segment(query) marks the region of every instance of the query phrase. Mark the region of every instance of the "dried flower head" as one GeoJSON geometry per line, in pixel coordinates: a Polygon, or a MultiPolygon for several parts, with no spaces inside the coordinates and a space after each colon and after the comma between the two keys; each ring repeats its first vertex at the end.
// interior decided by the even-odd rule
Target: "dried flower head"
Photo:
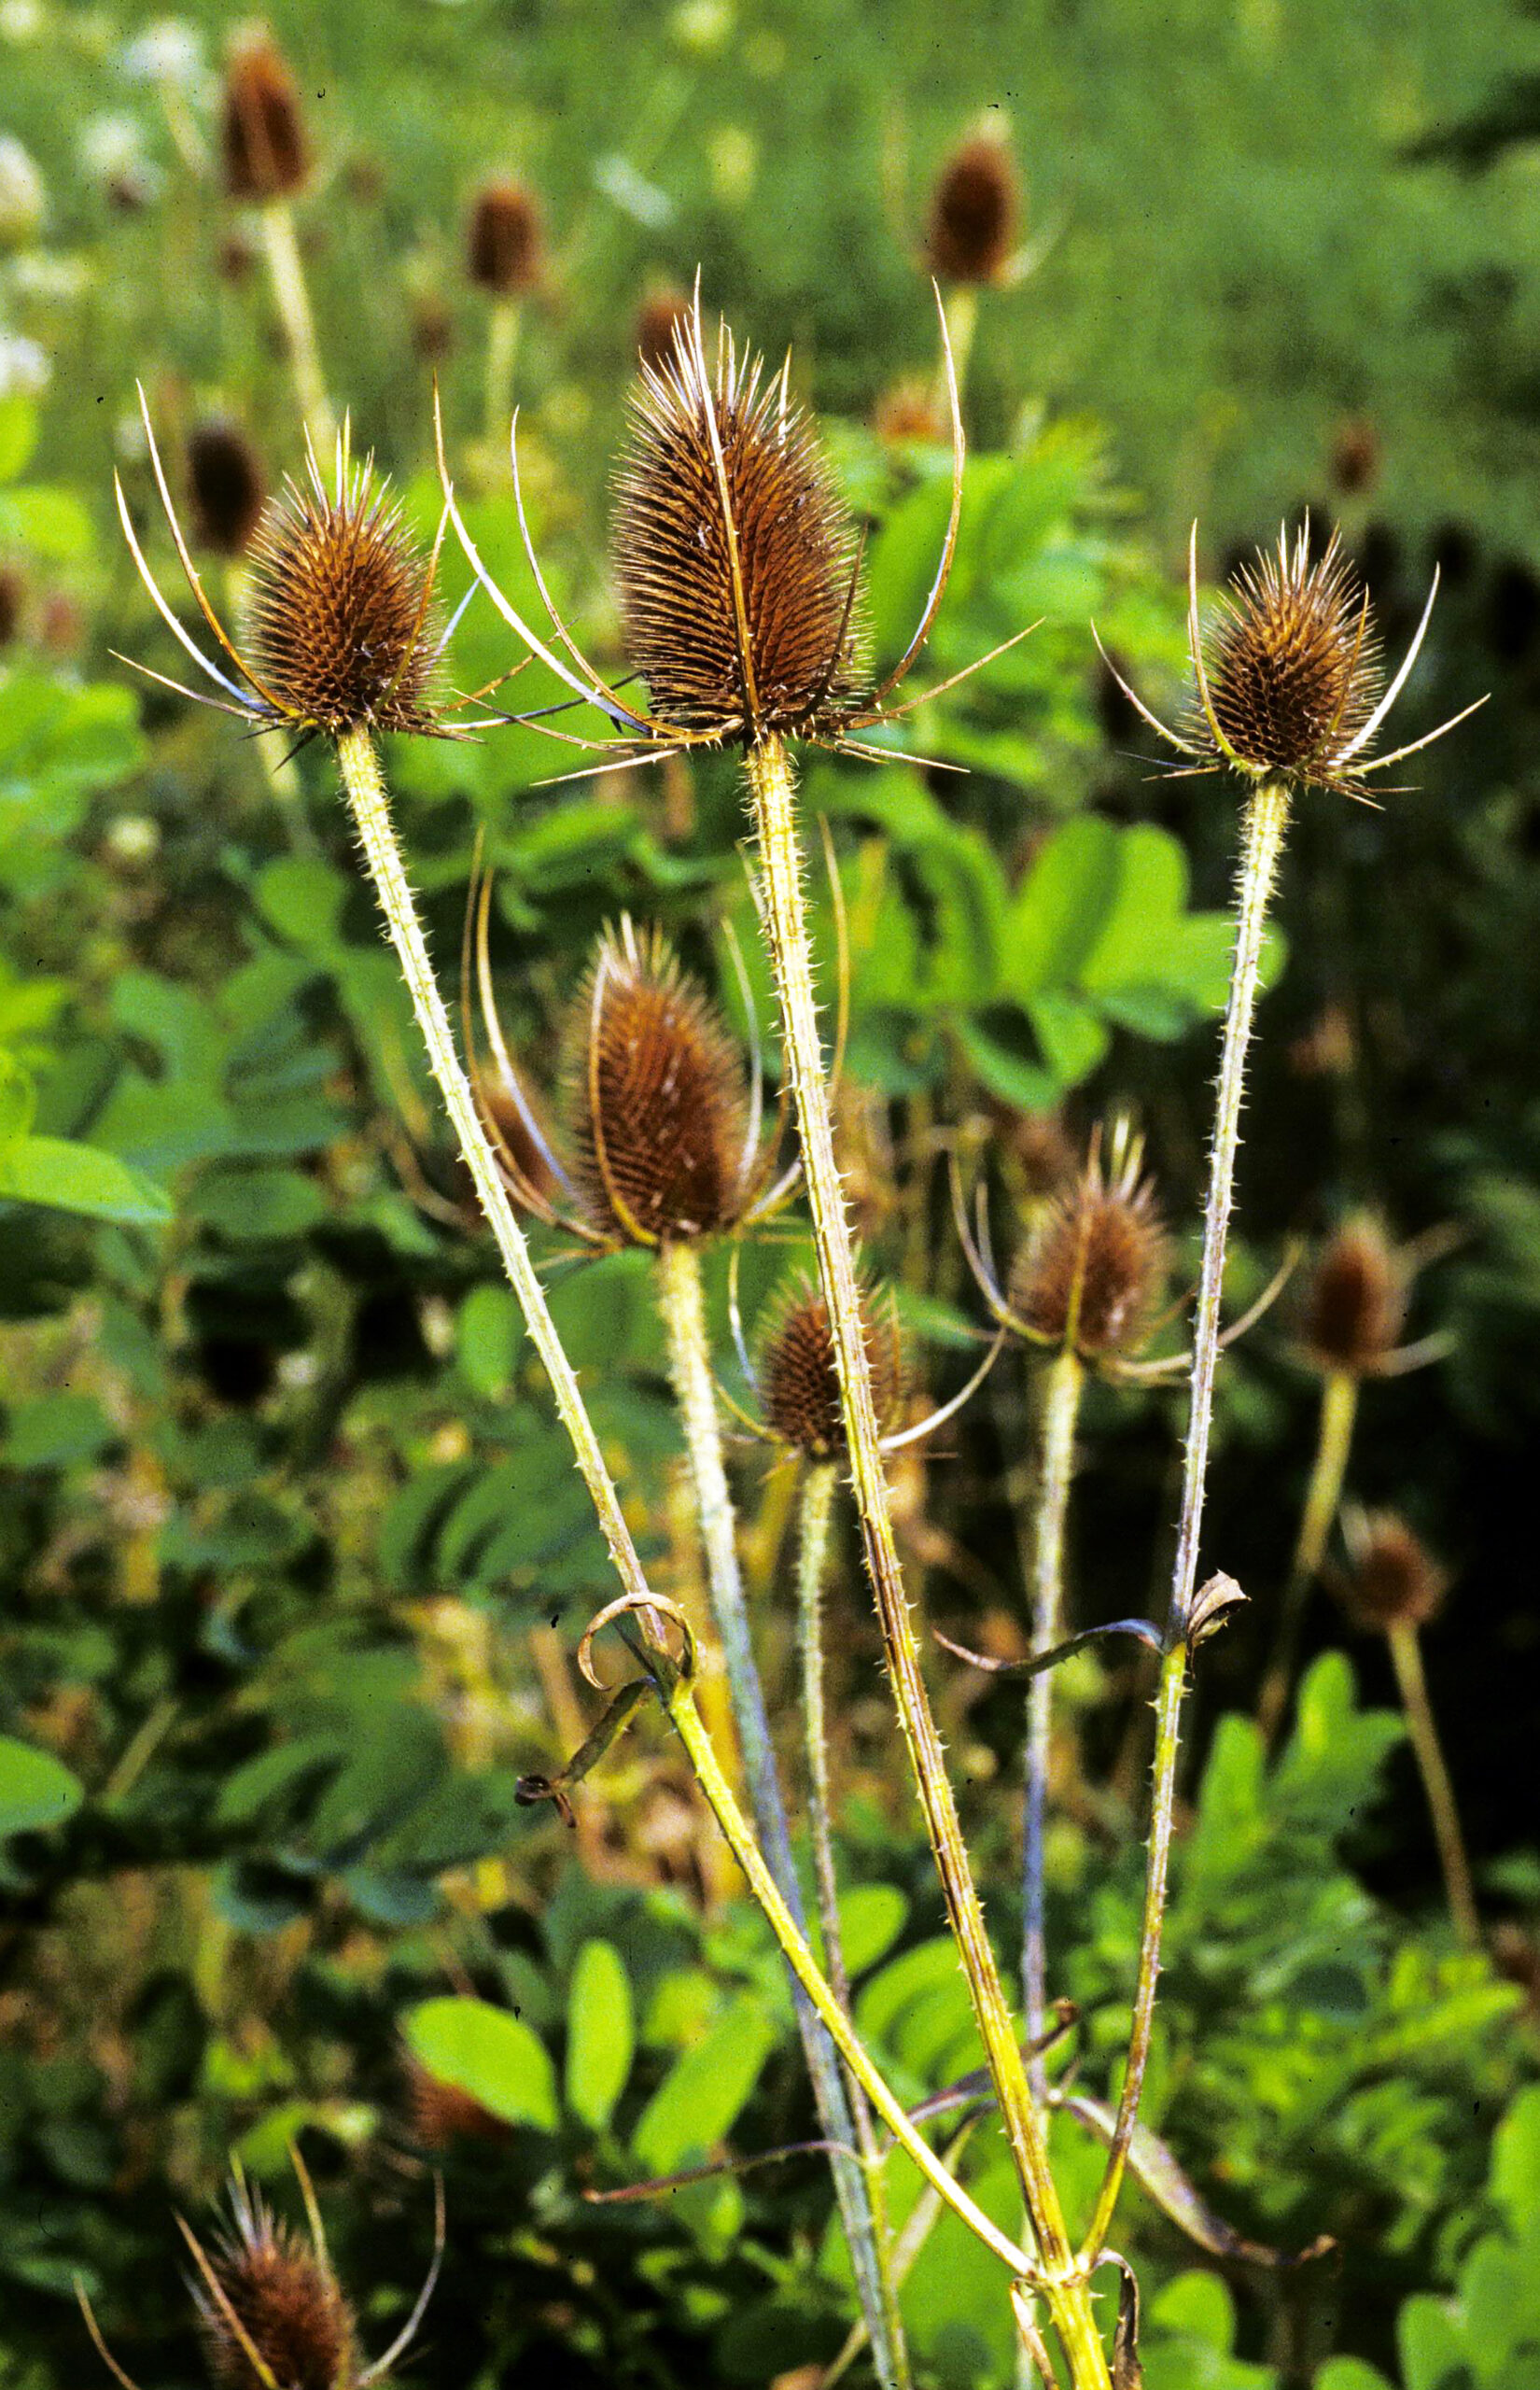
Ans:
{"type": "Polygon", "coordinates": [[[1103,1169],[1099,1137],[1094,1137],[1085,1165],[1073,1180],[1044,1206],[1010,1277],[1009,1308],[1018,1331],[1034,1342],[1072,1350],[1086,1360],[1128,1355],[1146,1335],[1168,1270],[1168,1246],[1150,1180],[1141,1175],[1142,1144],[1121,1124],[1114,1137],[1110,1172],[1103,1169]]]}
{"type": "Polygon", "coordinates": [[[301,189],[309,173],[309,155],[295,77],[283,55],[264,32],[244,35],[232,45],[227,63],[220,122],[222,159],[227,193],[237,201],[265,203],[290,196],[301,189]]]}
{"type": "Polygon", "coordinates": [[[471,282],[496,298],[525,297],[539,286],[543,246],[539,210],[532,192],[512,179],[496,179],[483,185],[473,200],[467,233],[467,269],[471,282]]]}
{"type": "Polygon", "coordinates": [[[691,311],[689,298],[677,286],[667,284],[654,287],[646,293],[637,311],[635,328],[635,343],[640,365],[659,373],[665,371],[676,351],[681,326],[687,325],[691,311]]]}
{"type": "Polygon", "coordinates": [[[1338,1589],[1351,1616],[1361,1627],[1387,1632],[1398,1627],[1421,1627],[1428,1623],[1440,1608],[1448,1587],[1448,1577],[1407,1523],[1393,1511],[1348,1511],[1343,1518],[1351,1566],[1338,1589]]]}
{"type": "Polygon", "coordinates": [[[217,2239],[197,2288],[200,2321],[209,2369],[217,2383],[237,2390],[350,2390],[358,2367],[352,2313],[323,2255],[273,2215],[260,2197],[237,2179],[231,2192],[232,2226],[217,2239]]]}
{"type": "Polygon", "coordinates": [[[1378,1373],[1395,1352],[1406,1323],[1408,1299],[1408,1272],[1375,1219],[1365,1215],[1347,1221],[1328,1242],[1318,1259],[1305,1291],[1300,1338],[1314,1363],[1323,1370],[1361,1376],[1378,1373]]]}
{"type": "Polygon", "coordinates": [[[1331,475],[1337,489],[1346,496],[1357,496],[1371,490],[1379,477],[1380,463],[1380,441],[1373,419],[1364,415],[1346,417],[1337,425],[1331,443],[1331,475]]]}
{"type": "Polygon", "coordinates": [[[961,144],[944,163],[931,197],[926,246],[931,270],[943,280],[988,285],[999,280],[1009,261],[1015,243],[1020,209],[1019,189],[1015,162],[1007,143],[997,134],[981,134],[961,144]]]}
{"type": "Polygon", "coordinates": [[[1142,719],[1188,761],[1176,771],[1201,772],[1228,766],[1251,785],[1269,780],[1324,787],[1366,801],[1365,779],[1422,749],[1476,710],[1483,697],[1421,738],[1383,755],[1370,756],[1370,743],[1411,672],[1426,631],[1438,584],[1436,569],[1418,630],[1395,676],[1382,693],[1379,645],[1367,596],[1335,531],[1321,556],[1312,559],[1308,518],[1292,542],[1282,526],[1276,552],[1261,551],[1233,577],[1207,650],[1199,629],[1196,522],[1189,543],[1189,647],[1196,684],[1197,712],[1186,732],[1173,731],[1148,710],[1101,648],[1104,664],[1142,719]]]}
{"type": "Polygon", "coordinates": [[[221,416],[207,417],[194,426],[187,440],[188,480],[198,540],[216,553],[232,560],[243,555],[254,538],[265,501],[265,484],[259,458],[251,442],[236,424],[221,416]]]}
{"type": "MultiPolygon", "coordinates": [[[[847,1446],[833,1341],[825,1297],[810,1281],[796,1284],[775,1308],[763,1341],[757,1374],[766,1427],[773,1436],[812,1459],[824,1461],[842,1457],[847,1446]]],[[[898,1421],[906,1388],[906,1371],[897,1316],[890,1297],[879,1300],[869,1287],[861,1290],[861,1318],[879,1434],[888,1432],[898,1421]]]]}
{"type": "Polygon", "coordinates": [[[511,2128],[461,2087],[440,2080],[413,2058],[408,2066],[408,2093],[412,2129],[419,2146],[431,2151],[448,2151],[457,2143],[472,2142],[499,2146],[512,2140],[511,2128]]]}

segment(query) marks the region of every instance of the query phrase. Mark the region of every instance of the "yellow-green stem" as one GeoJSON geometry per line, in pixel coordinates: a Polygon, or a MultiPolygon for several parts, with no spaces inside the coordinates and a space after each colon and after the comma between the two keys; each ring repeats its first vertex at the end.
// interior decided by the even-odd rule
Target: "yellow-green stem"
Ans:
{"type": "Polygon", "coordinates": [[[1222,1041],[1197,1300],[1178,1537],[1165,1651],[1157,1696],[1152,1821],[1132,2032],[1113,2138],[1103,2183],[1081,2256],[1089,2268],[1103,2253],[1121,2186],[1150,2049],[1169,1873],[1180,1734],[1198,1557],[1221,1320],[1221,1305],[1247,1054],[1254,1012],[1266,922],[1289,817],[1290,794],[1286,783],[1264,780],[1248,797],[1242,813],[1234,949],[1222,1041]]]}
{"type": "MultiPolygon", "coordinates": [[[[789,1912],[802,1931],[805,1919],[762,1682],[754,1657],[736,1543],[736,1523],[725,1469],[697,1249],[691,1243],[677,1241],[662,1245],[657,1256],[659,1305],[668,1343],[672,1379],[686,1445],[715,1624],[723,1652],[734,1715],[759,1844],[789,1912]]],[[[883,2239],[871,2202],[865,2143],[857,2158],[857,2129],[840,2064],[825,2030],[793,1977],[798,2021],[823,2135],[841,2147],[830,2163],[875,2364],[886,2390],[903,2390],[910,2379],[897,2309],[886,2292],[883,2239]]]]}
{"type": "Polygon", "coordinates": [[[1320,1571],[1341,1499],[1354,1428],[1360,1382],[1356,1374],[1340,1370],[1328,1371],[1323,1383],[1317,1445],[1289,1575],[1281,1601],[1274,1644],[1258,1703],[1257,1722],[1266,1746],[1271,1748],[1281,1725],[1294,1674],[1298,1638],[1308,1596],[1320,1571]]]}
{"type": "Polygon", "coordinates": [[[791,769],[782,742],[769,736],[749,749],[747,764],[760,848],[763,916],[776,977],[784,1049],[795,1101],[805,1176],[839,1378],[852,1482],[895,1704],[1006,2134],[1026,2198],[1050,2311],[1070,2360],[1075,2390],[1108,2390],[1110,2371],[1086,2285],[1075,2270],[1048,2158],[1043,2120],[1035,2104],[973,1880],[919,1663],[917,1644],[901,1573],[878,1438],[853,1251],[834,1155],[805,919],[791,769]]]}
{"type": "MultiPolygon", "coordinates": [[[[1034,1655],[1051,1650],[1065,1634],[1063,1589],[1065,1526],[1073,1466],[1074,1441],[1084,1378],[1081,1363],[1068,1348],[1050,1364],[1042,1391],[1038,1421],[1039,1452],[1032,1526],[1031,1647],[1034,1655]]],[[[1028,2041],[1035,2044],[1044,2033],[1047,2008],[1044,1902],[1044,1849],[1055,1671],[1048,1668],[1029,1680],[1027,1702],[1026,1783],[1023,1849],[1023,1999],[1028,2041]]],[[[1034,2060],[1030,2080],[1039,2102],[1045,2098],[1046,2081],[1041,2059],[1034,2060]]]]}
{"type": "Polygon", "coordinates": [[[335,420],[321,368],[314,318],[291,212],[287,200],[279,199],[265,203],[259,212],[272,284],[288,350],[302,416],[313,442],[323,457],[335,437],[335,420]]]}
{"type": "Polygon", "coordinates": [[[1430,1703],[1418,1631],[1413,1624],[1392,1625],[1387,1636],[1413,1750],[1422,1778],[1435,1830],[1451,1918],[1458,1938],[1469,1947],[1479,1947],[1482,1937],[1473,1882],[1454,1793],[1430,1703]]]}
{"type": "Polygon", "coordinates": [[[513,380],[521,324],[521,303],[516,297],[499,297],[493,300],[489,313],[484,390],[484,427],[487,444],[494,453],[506,444],[511,412],[513,380]]]}
{"type": "MultiPolygon", "coordinates": [[[[974,284],[959,283],[949,289],[944,302],[948,343],[960,402],[965,391],[977,325],[979,305],[979,287],[974,284]]],[[[947,395],[944,381],[939,393],[945,410],[947,395]]]]}

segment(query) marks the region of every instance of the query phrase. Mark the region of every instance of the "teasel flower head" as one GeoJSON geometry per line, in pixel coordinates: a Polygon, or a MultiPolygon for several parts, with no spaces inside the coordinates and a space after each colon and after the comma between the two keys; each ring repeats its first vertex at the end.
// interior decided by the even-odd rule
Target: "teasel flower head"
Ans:
{"type": "Polygon", "coordinates": [[[249,547],[259,526],[267,496],[261,462],[251,441],[237,425],[226,417],[214,415],[196,422],[187,439],[187,466],[195,532],[200,543],[227,559],[240,558],[249,547]]]}
{"type": "Polygon", "coordinates": [[[1387,1632],[1399,1627],[1420,1628],[1432,1621],[1441,1607],[1448,1589],[1448,1576],[1405,1520],[1392,1511],[1368,1511],[1350,1507],[1344,1513],[1343,1526],[1351,1562],[1348,1572],[1337,1580],[1337,1590],[1354,1623],[1367,1630],[1387,1632]]]}
{"type": "Polygon", "coordinates": [[[1020,192],[1015,162],[1009,145],[998,132],[983,132],[961,143],[945,162],[932,190],[926,240],[927,258],[931,271],[940,280],[988,286],[999,282],[1004,274],[1015,248],[1020,215],[1020,192]]]}
{"type": "Polygon", "coordinates": [[[1031,1343],[1072,1351],[1088,1362],[1125,1357],[1136,1351],[1149,1330],[1169,1272],[1169,1244],[1156,1211],[1153,1183],[1142,1173],[1142,1142],[1121,1121],[1114,1130],[1109,1166],[1104,1168],[1099,1136],[1094,1136],[1085,1166],[1043,1208],[1010,1276],[1008,1301],[1014,1325],[1031,1343]]]}
{"type": "Polygon", "coordinates": [[[209,2373],[223,2390],[351,2390],[358,2373],[355,2319],[322,2251],[272,2215],[261,2197],[237,2178],[231,2194],[231,2222],[203,2258],[195,2292],[209,2373]]]}
{"type": "Polygon", "coordinates": [[[262,204],[289,197],[301,190],[309,175],[310,157],[295,77],[286,59],[264,31],[249,29],[233,41],[227,62],[220,120],[221,153],[226,191],[236,201],[262,204]]]}
{"type": "Polygon", "coordinates": [[[1422,737],[1385,754],[1373,754],[1372,742],[1410,674],[1424,640],[1439,582],[1436,569],[1419,627],[1395,675],[1384,687],[1379,639],[1367,593],[1334,531],[1323,554],[1312,557],[1308,517],[1292,541],[1281,526],[1276,551],[1261,551],[1233,576],[1207,641],[1199,623],[1196,522],[1189,541],[1188,640],[1197,696],[1192,720],[1180,731],[1169,727],[1144,705],[1097,641],[1106,667],[1143,720],[1187,762],[1169,767],[1174,776],[1228,768],[1251,787],[1268,781],[1299,787],[1319,786],[1369,803],[1368,779],[1432,743],[1486,702],[1481,698],[1422,737]]]}
{"type": "Polygon", "coordinates": [[[539,206],[532,193],[523,184],[506,177],[487,181],[474,196],[467,232],[467,267],[470,281],[495,298],[510,299],[526,297],[539,287],[543,260],[543,234],[539,206]]]}
{"type": "Polygon", "coordinates": [[[1448,1249],[1452,1239],[1445,1230],[1435,1230],[1407,1247],[1393,1247],[1378,1219],[1366,1212],[1345,1220],[1323,1247],[1306,1285],[1298,1326],[1299,1343],[1310,1366],[1323,1375],[1337,1374],[1359,1379],[1404,1374],[1443,1356],[1449,1340],[1438,1334],[1403,1344],[1412,1286],[1419,1264],[1448,1249]]]}
{"type": "MultiPolygon", "coordinates": [[[[770,1437],[814,1461],[840,1460],[847,1451],[834,1345],[826,1299],[815,1284],[804,1278],[777,1302],[763,1338],[756,1373],[765,1428],[770,1437]]],[[[869,1285],[861,1288],[861,1313],[879,1437],[887,1439],[899,1423],[906,1392],[907,1375],[897,1315],[890,1295],[880,1296],[869,1285]]]]}

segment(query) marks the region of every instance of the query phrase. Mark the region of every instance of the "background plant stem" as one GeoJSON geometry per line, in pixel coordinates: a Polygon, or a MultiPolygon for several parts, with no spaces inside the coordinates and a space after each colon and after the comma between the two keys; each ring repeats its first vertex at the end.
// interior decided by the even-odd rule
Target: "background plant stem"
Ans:
{"type": "MultiPolygon", "coordinates": [[[[1083,1384],[1082,1366],[1073,1352],[1066,1348],[1050,1365],[1042,1387],[1037,1418],[1038,1454],[1032,1530],[1031,1649],[1034,1655],[1054,1648],[1065,1633],[1063,1590],[1065,1525],[1073,1467],[1074,1438],[1083,1384]]],[[[1029,1680],[1027,1695],[1026,1780],[1023,1847],[1023,1994],[1027,2039],[1036,2043],[1043,2034],[1047,2006],[1044,1907],[1044,1846],[1055,1670],[1051,1668],[1029,1680]]],[[[1037,2099],[1045,2098],[1046,2080],[1041,2057],[1033,2060],[1030,2079],[1037,2099]]]]}
{"type": "Polygon", "coordinates": [[[1281,1597],[1274,1644],[1258,1703],[1257,1721],[1266,1747],[1271,1747],[1282,1723],[1294,1674],[1299,1633],[1307,1598],[1322,1567],[1329,1536],[1339,1508],[1356,1417],[1359,1380],[1354,1372],[1329,1371],[1323,1383],[1317,1444],[1291,1568],[1281,1597]]]}
{"type": "Polygon", "coordinates": [[[498,297],[492,301],[488,322],[484,396],[484,432],[489,448],[496,453],[500,445],[506,447],[506,429],[511,417],[514,371],[521,326],[521,303],[516,297],[498,297]]]}
{"type": "Polygon", "coordinates": [[[259,213],[273,292],[285,335],[304,424],[319,457],[331,447],[337,424],[321,368],[315,322],[290,208],[287,201],[280,199],[265,203],[259,213]]]}
{"type": "Polygon", "coordinates": [[[1410,1737],[1431,1811],[1451,1918],[1458,1938],[1469,1947],[1478,1947],[1483,1938],[1457,1806],[1429,1697],[1418,1629],[1407,1623],[1390,1626],[1387,1636],[1410,1737]]]}

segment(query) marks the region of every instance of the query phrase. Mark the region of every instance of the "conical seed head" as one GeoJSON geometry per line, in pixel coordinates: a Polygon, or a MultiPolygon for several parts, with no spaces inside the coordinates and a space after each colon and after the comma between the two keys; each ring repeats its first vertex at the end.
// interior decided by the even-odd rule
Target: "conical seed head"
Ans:
{"type": "MultiPolygon", "coordinates": [[[[210,2262],[226,2301],[278,2390],[346,2390],[357,2369],[354,2321],[348,2305],[324,2260],[285,2225],[274,2221],[259,2199],[240,2193],[235,2200],[235,2228],[215,2251],[210,2262]]],[[[222,2390],[263,2390],[263,2380],[221,2306],[205,2285],[199,2293],[200,2322],[210,2370],[222,2390]]]]}
{"type": "MultiPolygon", "coordinates": [[[[819,1289],[805,1280],[780,1303],[762,1342],[759,1375],[765,1424],[780,1441],[816,1460],[836,1459],[846,1453],[847,1443],[833,1338],[827,1304],[819,1289]]],[[[872,1376],[874,1405],[879,1432],[887,1432],[898,1420],[905,1387],[905,1368],[901,1336],[891,1301],[877,1300],[868,1288],[860,1297],[863,1334],[872,1376]]]]}
{"type": "Polygon", "coordinates": [[[259,35],[240,41],[232,49],[227,66],[220,121],[222,159],[226,190],[237,201],[263,203],[291,195],[302,187],[309,172],[309,153],[294,76],[281,52],[267,37],[259,35]]]}
{"type": "Polygon", "coordinates": [[[986,285],[997,280],[1009,260],[1015,241],[1021,201],[1012,151],[998,135],[985,134],[965,142],[945,161],[933,190],[927,238],[927,252],[932,272],[943,280],[986,285]]]}
{"type": "Polygon", "coordinates": [[[1402,1626],[1420,1627],[1427,1624],[1440,1609],[1449,1583],[1445,1573],[1407,1523],[1394,1512],[1381,1511],[1360,1515],[1351,1523],[1352,1568],[1342,1590],[1350,1613],[1361,1626],[1386,1631],[1402,1626]]]}
{"type": "Polygon", "coordinates": [[[864,642],[861,605],[850,600],[858,550],[849,520],[806,415],[788,403],[780,377],[763,387],[758,362],[737,360],[724,342],[714,378],[701,363],[693,316],[681,321],[669,362],[645,371],[632,407],[632,438],[618,478],[613,551],[626,640],[660,725],[746,741],[762,733],[808,732],[837,721],[855,695],[864,642]],[[729,518],[735,536],[743,613],[740,625],[734,583],[729,518]],[[721,472],[711,435],[713,423],[721,449],[721,472]]]}
{"type": "Polygon", "coordinates": [[[215,415],[196,424],[189,435],[187,446],[188,479],[194,510],[196,542],[231,559],[242,556],[256,534],[265,500],[265,485],[260,461],[251,442],[234,423],[215,415]]]}
{"type": "Polygon", "coordinates": [[[684,972],[661,935],[639,933],[627,921],[617,934],[606,934],[570,1013],[563,1043],[575,1174],[592,1226],[621,1242],[649,1244],[707,1236],[731,1226],[743,1211],[756,1170],[748,1151],[748,1099],[743,1057],[704,991],[684,972]]]}
{"type": "Polygon", "coordinates": [[[474,199],[468,232],[467,262],[470,281],[494,296],[521,297],[538,288],[543,254],[539,212],[534,197],[521,183],[501,179],[484,185],[474,199]]]}
{"type": "Polygon", "coordinates": [[[1150,1184],[1126,1169],[1107,1183],[1095,1153],[1084,1172],[1044,1209],[1013,1272],[1009,1294],[1011,1311],[1033,1337],[1059,1347],[1068,1344],[1087,1359],[1132,1351],[1147,1330],[1166,1277],[1169,1252],[1150,1184]]]}
{"type": "Polygon", "coordinates": [[[427,564],[397,509],[364,469],[346,479],[339,499],[291,484],[264,513],[252,548],[252,576],[246,616],[247,649],[254,675],[296,723],[337,737],[349,730],[427,731],[434,726],[436,617],[428,594],[427,564]]]}
{"type": "Polygon", "coordinates": [[[1407,1276],[1377,1222],[1367,1216],[1344,1223],[1323,1250],[1305,1293],[1301,1339],[1320,1368],[1358,1376],[1372,1373],[1397,1346],[1405,1325],[1407,1304],[1407,1276]]]}
{"type": "Polygon", "coordinates": [[[1352,776],[1345,752],[1373,712],[1380,679],[1379,640],[1356,571],[1333,537],[1324,554],[1312,564],[1304,532],[1290,545],[1281,540],[1277,553],[1263,553],[1235,574],[1207,668],[1210,696],[1218,727],[1241,766],[1253,771],[1328,783],[1352,776]]]}

